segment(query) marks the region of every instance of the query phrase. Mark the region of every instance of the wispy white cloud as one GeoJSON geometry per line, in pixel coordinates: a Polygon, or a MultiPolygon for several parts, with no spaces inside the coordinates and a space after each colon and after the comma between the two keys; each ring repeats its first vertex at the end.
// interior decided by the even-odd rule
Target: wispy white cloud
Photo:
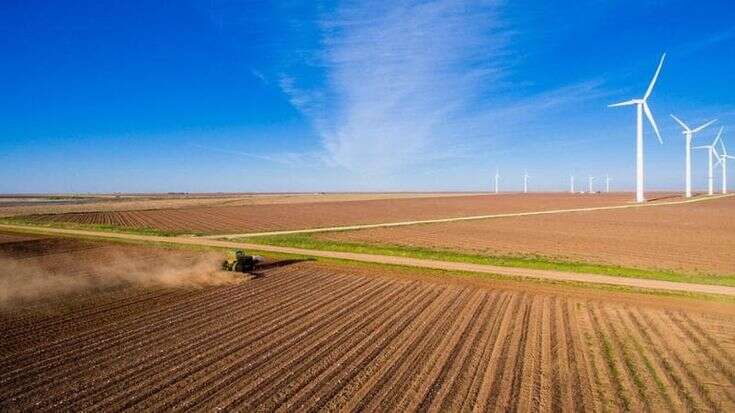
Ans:
{"type": "Polygon", "coordinates": [[[287,75],[282,74],[279,78],[279,85],[282,91],[287,95],[292,106],[304,113],[316,119],[320,117],[320,113],[321,109],[319,100],[320,92],[316,90],[307,91],[297,87],[295,78],[287,75]]]}
{"type": "Polygon", "coordinates": [[[252,68],[251,69],[251,74],[265,84],[268,84],[269,82],[265,75],[260,71],[256,69],[252,68]]]}
{"type": "Polygon", "coordinates": [[[191,146],[208,151],[255,159],[292,167],[322,166],[326,163],[323,158],[323,154],[319,152],[277,152],[259,153],[243,151],[238,151],[225,149],[197,144],[192,144],[191,146]]]}
{"type": "Polygon", "coordinates": [[[321,136],[326,158],[334,164],[365,175],[381,175],[422,163],[451,158],[471,157],[477,148],[501,137],[500,126],[513,123],[552,109],[578,103],[580,98],[587,99],[601,95],[602,80],[588,81],[519,99],[502,99],[496,94],[507,90],[514,63],[509,53],[513,35],[500,16],[500,2],[486,1],[437,0],[385,2],[381,5],[347,1],[324,16],[321,25],[323,36],[321,55],[324,80],[300,87],[308,81],[283,74],[279,85],[292,104],[311,120],[321,136]]]}
{"type": "Polygon", "coordinates": [[[694,54],[700,51],[732,39],[735,38],[735,29],[729,28],[728,29],[714,34],[702,39],[690,42],[680,46],[677,51],[679,55],[686,56],[694,54]]]}

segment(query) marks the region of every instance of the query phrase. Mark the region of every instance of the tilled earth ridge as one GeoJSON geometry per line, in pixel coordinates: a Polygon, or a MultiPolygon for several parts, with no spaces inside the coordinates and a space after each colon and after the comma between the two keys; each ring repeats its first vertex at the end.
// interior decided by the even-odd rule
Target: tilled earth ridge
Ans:
{"type": "MultiPolygon", "coordinates": [[[[0,410],[73,410],[77,411],[189,409],[288,410],[508,410],[514,409],[615,410],[732,410],[735,406],[735,319],[730,311],[692,311],[676,305],[648,305],[645,298],[635,301],[606,300],[545,290],[495,287],[490,283],[441,282],[438,278],[399,277],[304,262],[269,269],[256,280],[199,288],[129,288],[96,300],[94,296],[51,314],[6,310],[1,319],[3,335],[0,347],[0,410]]],[[[83,263],[65,270],[61,267],[49,271],[85,271],[83,263]]],[[[93,254],[95,248],[60,254],[93,254]]],[[[22,260],[44,259],[25,255],[22,260]]]]}

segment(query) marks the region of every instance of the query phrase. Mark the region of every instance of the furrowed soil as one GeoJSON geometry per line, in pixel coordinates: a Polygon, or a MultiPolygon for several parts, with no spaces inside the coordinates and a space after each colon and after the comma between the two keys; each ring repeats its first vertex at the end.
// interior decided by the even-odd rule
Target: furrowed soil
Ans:
{"type": "Polygon", "coordinates": [[[557,259],[647,268],[726,275],[735,275],[735,198],[728,197],[697,203],[629,209],[570,213],[541,216],[531,216],[386,228],[367,229],[354,231],[317,234],[317,238],[338,241],[421,247],[498,256],[538,255],[557,259]]]}
{"type": "Polygon", "coordinates": [[[152,228],[165,231],[220,234],[313,228],[429,219],[450,218],[491,214],[616,205],[629,202],[630,194],[601,194],[586,196],[555,193],[557,194],[515,194],[431,197],[312,202],[262,204],[256,205],[225,205],[162,209],[145,209],[121,211],[101,211],[78,213],[29,215],[21,218],[27,221],[39,224],[58,222],[97,225],[110,225],[131,228],[152,228]]]}
{"type": "MultiPolygon", "coordinates": [[[[198,285],[132,285],[77,294],[26,299],[0,309],[0,410],[79,411],[140,410],[240,410],[245,411],[470,410],[734,410],[735,406],[735,310],[732,305],[484,280],[457,276],[351,267],[315,262],[290,262],[264,269],[259,278],[198,285]]],[[[55,240],[64,245],[54,258],[73,257],[44,269],[51,276],[105,277],[96,262],[110,248],[145,259],[142,247],[55,240]]],[[[5,237],[1,254],[23,264],[39,266],[60,246],[19,247],[38,240],[9,240],[5,237]]],[[[199,253],[148,249],[151,265],[163,256],[186,257],[199,253]]],[[[6,267],[0,266],[0,277],[9,277],[6,267]]]]}
{"type": "Polygon", "coordinates": [[[6,217],[36,214],[54,214],[111,211],[123,211],[157,209],[170,209],[207,206],[231,206],[329,202],[412,198],[466,196],[472,194],[464,193],[313,193],[303,194],[296,193],[292,194],[191,194],[181,195],[161,194],[139,195],[95,195],[82,197],[72,196],[58,200],[59,196],[26,196],[22,197],[0,196],[0,217],[6,217]]]}

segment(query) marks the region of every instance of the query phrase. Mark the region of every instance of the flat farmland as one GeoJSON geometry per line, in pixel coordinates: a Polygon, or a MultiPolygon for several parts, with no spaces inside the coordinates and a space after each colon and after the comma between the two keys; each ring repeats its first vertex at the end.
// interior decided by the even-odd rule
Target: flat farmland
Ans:
{"type": "Polygon", "coordinates": [[[165,231],[208,233],[236,233],[313,228],[430,219],[449,218],[491,214],[616,205],[626,204],[631,199],[629,194],[590,195],[550,194],[504,194],[498,195],[453,196],[324,202],[279,203],[266,205],[215,206],[148,210],[104,211],[77,213],[32,215],[22,218],[33,223],[72,223],[98,225],[111,225],[132,228],[152,228],[165,231]]]}
{"type": "Polygon", "coordinates": [[[472,194],[464,193],[335,193],[277,194],[147,194],[74,196],[57,195],[53,196],[0,196],[0,217],[6,217],[39,214],[79,213],[88,212],[187,208],[186,207],[260,205],[350,201],[385,199],[466,196],[472,194]]]}
{"type": "Polygon", "coordinates": [[[317,238],[340,241],[422,247],[502,256],[537,255],[559,259],[648,268],[727,275],[735,275],[735,198],[730,197],[698,203],[617,210],[567,213],[542,216],[530,216],[422,225],[406,227],[368,229],[348,232],[317,234],[317,238]]]}
{"type": "MultiPolygon", "coordinates": [[[[259,279],[197,286],[124,288],[83,297],[51,311],[30,311],[25,307],[0,307],[2,334],[0,345],[0,410],[91,411],[180,409],[206,411],[217,409],[257,411],[460,410],[695,410],[735,410],[735,309],[731,305],[514,283],[376,269],[344,267],[316,262],[300,262],[268,268],[259,279]]],[[[106,248],[66,240],[66,249],[57,256],[86,257],[43,269],[53,276],[100,271],[93,258],[106,248]]],[[[28,265],[41,265],[44,256],[18,253],[18,246],[3,253],[28,265]]],[[[150,251],[152,257],[191,253],[150,251]]],[[[6,267],[0,267],[0,276],[9,277],[6,267]]],[[[122,252],[135,247],[114,246],[122,252]]]]}

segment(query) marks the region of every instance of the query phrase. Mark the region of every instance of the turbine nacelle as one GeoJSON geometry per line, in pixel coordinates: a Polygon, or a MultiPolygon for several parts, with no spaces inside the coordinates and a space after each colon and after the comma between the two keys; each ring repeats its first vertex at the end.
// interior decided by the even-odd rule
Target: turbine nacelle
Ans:
{"type": "Polygon", "coordinates": [[[643,122],[643,114],[647,118],[660,144],[663,143],[659,130],[652,113],[648,105],[647,100],[650,96],[656,83],[666,56],[665,52],[661,57],[660,61],[655,73],[648,86],[642,98],[633,99],[608,105],[608,107],[616,107],[636,105],[637,118],[636,139],[636,195],[635,200],[640,203],[645,201],[643,188],[644,184],[643,161],[643,130],[642,126],[643,122]]]}
{"type": "Polygon", "coordinates": [[[716,150],[716,145],[721,138],[722,133],[724,129],[724,127],[720,127],[715,139],[710,145],[702,145],[694,147],[694,149],[709,149],[717,153],[716,150]]]}
{"type": "Polygon", "coordinates": [[[670,116],[684,129],[682,132],[684,135],[697,133],[702,130],[716,122],[717,122],[717,118],[710,121],[705,123],[694,129],[692,129],[681,120],[677,117],[672,114],[670,116]]]}
{"type": "Polygon", "coordinates": [[[644,104],[646,100],[642,99],[633,99],[626,101],[608,105],[608,107],[614,107],[629,106],[639,104],[644,104]]]}
{"type": "Polygon", "coordinates": [[[714,165],[716,166],[724,162],[728,159],[735,159],[735,157],[728,154],[725,147],[724,143],[720,138],[719,142],[721,147],[722,153],[722,154],[717,153],[716,149],[713,149],[714,152],[718,159],[718,162],[714,165]]]}

